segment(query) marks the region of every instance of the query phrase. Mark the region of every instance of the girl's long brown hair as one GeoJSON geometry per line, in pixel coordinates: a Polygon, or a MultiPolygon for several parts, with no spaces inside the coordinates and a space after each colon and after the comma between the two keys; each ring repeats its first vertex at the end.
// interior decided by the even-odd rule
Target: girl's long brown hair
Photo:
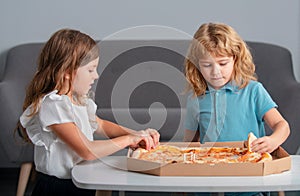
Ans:
{"type": "MultiPolygon", "coordinates": [[[[79,31],[70,29],[61,29],[53,34],[43,47],[38,59],[38,67],[36,72],[27,89],[25,100],[23,106],[23,111],[31,105],[31,111],[30,116],[32,116],[38,112],[39,104],[42,97],[54,90],[62,90],[65,79],[66,72],[70,76],[69,83],[69,91],[70,91],[72,80],[79,66],[84,65],[93,60],[99,57],[99,49],[96,42],[89,36],[79,31]]],[[[28,141],[28,137],[26,132],[19,122],[17,128],[25,140],[28,141]]]]}
{"type": "Polygon", "coordinates": [[[185,72],[186,78],[189,84],[188,89],[192,89],[196,96],[204,95],[207,88],[207,84],[204,78],[200,72],[198,64],[201,56],[210,55],[217,57],[220,56],[224,56],[233,57],[234,61],[234,67],[233,72],[230,80],[235,82],[239,88],[243,88],[252,80],[256,80],[255,71],[255,67],[252,56],[246,44],[237,33],[233,28],[228,25],[220,23],[208,23],[200,26],[200,28],[196,31],[189,47],[188,53],[185,60],[185,72]]]}

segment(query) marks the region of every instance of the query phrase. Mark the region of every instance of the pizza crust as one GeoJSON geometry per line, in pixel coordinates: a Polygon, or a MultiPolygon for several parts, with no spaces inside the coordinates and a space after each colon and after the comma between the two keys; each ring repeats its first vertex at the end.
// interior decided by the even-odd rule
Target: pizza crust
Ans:
{"type": "Polygon", "coordinates": [[[142,154],[148,152],[146,149],[140,148],[135,149],[132,153],[131,156],[133,158],[139,159],[142,154]]]}
{"type": "Polygon", "coordinates": [[[274,159],[272,158],[271,154],[266,152],[267,153],[263,153],[262,156],[261,160],[258,161],[258,163],[262,162],[271,161],[274,159]]]}
{"type": "Polygon", "coordinates": [[[248,135],[247,146],[249,152],[253,152],[252,149],[251,145],[253,141],[257,139],[257,138],[251,131],[248,135]]]}

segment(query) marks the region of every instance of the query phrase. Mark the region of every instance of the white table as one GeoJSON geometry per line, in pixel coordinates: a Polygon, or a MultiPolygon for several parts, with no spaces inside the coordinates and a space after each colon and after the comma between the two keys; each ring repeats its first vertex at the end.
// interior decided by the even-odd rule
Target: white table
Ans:
{"type": "Polygon", "coordinates": [[[86,189],[105,190],[131,191],[174,192],[241,192],[264,191],[291,191],[300,190],[300,156],[292,155],[292,166],[291,170],[279,174],[275,174],[264,176],[221,177],[163,177],[131,172],[126,170],[126,157],[120,156],[111,156],[92,162],[84,162],[74,167],[72,171],[72,179],[76,186],[86,189]]]}

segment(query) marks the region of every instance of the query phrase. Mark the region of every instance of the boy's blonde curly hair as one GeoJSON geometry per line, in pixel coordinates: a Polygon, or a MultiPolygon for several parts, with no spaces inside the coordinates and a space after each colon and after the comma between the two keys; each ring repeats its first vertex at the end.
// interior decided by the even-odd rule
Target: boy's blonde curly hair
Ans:
{"type": "Polygon", "coordinates": [[[188,53],[185,60],[185,75],[188,82],[188,90],[192,89],[196,96],[204,95],[207,88],[207,84],[199,69],[199,59],[203,56],[210,55],[216,57],[233,57],[234,65],[233,72],[231,76],[231,81],[234,81],[236,85],[240,88],[244,88],[251,80],[257,80],[255,73],[255,67],[252,56],[249,49],[247,45],[234,29],[228,25],[220,23],[207,23],[202,25],[201,25],[194,35],[193,39],[189,47],[188,53]]]}

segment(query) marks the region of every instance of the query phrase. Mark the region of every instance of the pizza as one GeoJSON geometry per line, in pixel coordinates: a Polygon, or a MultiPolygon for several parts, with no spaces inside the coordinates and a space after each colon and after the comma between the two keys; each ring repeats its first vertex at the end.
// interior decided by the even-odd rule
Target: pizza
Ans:
{"type": "Polygon", "coordinates": [[[250,143],[257,138],[251,132],[248,137],[247,143],[247,147],[181,147],[170,145],[160,145],[153,149],[147,150],[140,148],[137,149],[132,152],[131,157],[142,160],[160,163],[166,164],[171,163],[202,164],[230,163],[242,163],[247,162],[254,163],[258,163],[272,160],[272,156],[268,153],[261,153],[253,152],[250,143]]]}

